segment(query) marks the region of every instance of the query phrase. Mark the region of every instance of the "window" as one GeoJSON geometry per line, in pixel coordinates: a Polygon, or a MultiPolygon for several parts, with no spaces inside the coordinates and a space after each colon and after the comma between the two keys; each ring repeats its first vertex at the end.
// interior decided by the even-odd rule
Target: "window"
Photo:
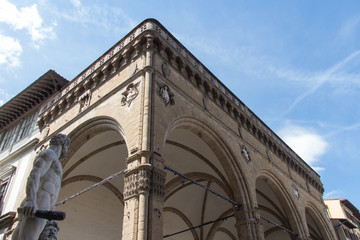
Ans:
{"type": "Polygon", "coordinates": [[[16,142],[24,138],[30,134],[31,130],[35,124],[37,113],[36,113],[26,118],[22,119],[20,123],[8,131],[3,131],[0,135],[1,142],[0,145],[0,151],[2,151],[10,147],[11,146],[16,142]]]}
{"type": "Polygon", "coordinates": [[[6,192],[7,191],[8,181],[4,181],[3,183],[3,180],[0,180],[0,214],[2,211],[3,205],[6,192]]]}
{"type": "Polygon", "coordinates": [[[12,145],[13,141],[16,131],[16,130],[18,126],[17,126],[13,128],[9,131],[5,132],[4,136],[2,140],[1,147],[1,151],[5,150],[6,149],[11,145],[12,145]]]}
{"type": "Polygon", "coordinates": [[[16,167],[15,167],[12,165],[7,165],[2,168],[0,174],[0,216],[4,207],[5,201],[5,197],[6,195],[9,190],[9,185],[10,187],[11,180],[14,175],[16,171],[16,167]]]}
{"type": "Polygon", "coordinates": [[[15,142],[27,136],[32,128],[35,122],[35,118],[36,114],[33,114],[33,115],[26,119],[20,124],[20,128],[17,135],[15,142]]]}

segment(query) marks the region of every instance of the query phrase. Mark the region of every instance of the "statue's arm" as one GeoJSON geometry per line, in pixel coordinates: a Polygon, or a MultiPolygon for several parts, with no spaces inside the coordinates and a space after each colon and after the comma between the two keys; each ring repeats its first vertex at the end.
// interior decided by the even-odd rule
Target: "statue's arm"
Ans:
{"type": "Polygon", "coordinates": [[[32,217],[37,209],[37,193],[39,188],[40,182],[41,177],[45,175],[45,174],[49,169],[52,163],[51,158],[47,157],[44,153],[42,156],[37,156],[34,162],[33,168],[27,180],[26,191],[26,197],[23,205],[20,209],[24,215],[28,217],[32,217]]]}

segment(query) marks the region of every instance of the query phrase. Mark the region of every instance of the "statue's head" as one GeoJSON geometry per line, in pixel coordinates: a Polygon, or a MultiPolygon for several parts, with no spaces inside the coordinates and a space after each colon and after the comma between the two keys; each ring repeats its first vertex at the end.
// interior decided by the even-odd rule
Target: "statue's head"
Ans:
{"type": "Polygon", "coordinates": [[[53,221],[47,221],[47,222],[39,238],[39,240],[56,240],[57,238],[57,234],[59,230],[59,227],[56,221],[52,220],[53,221]]]}
{"type": "Polygon", "coordinates": [[[61,146],[62,146],[62,150],[59,158],[62,159],[66,158],[67,152],[70,145],[70,138],[67,136],[63,134],[58,134],[51,138],[50,142],[50,146],[54,145],[61,146]]]}

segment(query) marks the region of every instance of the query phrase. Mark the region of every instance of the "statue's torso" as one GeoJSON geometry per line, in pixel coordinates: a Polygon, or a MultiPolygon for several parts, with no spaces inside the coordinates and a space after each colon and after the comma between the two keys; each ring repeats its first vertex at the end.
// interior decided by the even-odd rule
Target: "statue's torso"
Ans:
{"type": "Polygon", "coordinates": [[[47,154],[47,156],[42,156],[45,157],[50,157],[52,158],[52,162],[49,168],[45,174],[41,177],[40,182],[38,194],[40,196],[45,194],[49,196],[50,198],[50,205],[52,206],[56,203],[59,191],[61,186],[62,174],[62,167],[60,162],[57,158],[57,157],[54,158],[52,154],[47,154]]]}

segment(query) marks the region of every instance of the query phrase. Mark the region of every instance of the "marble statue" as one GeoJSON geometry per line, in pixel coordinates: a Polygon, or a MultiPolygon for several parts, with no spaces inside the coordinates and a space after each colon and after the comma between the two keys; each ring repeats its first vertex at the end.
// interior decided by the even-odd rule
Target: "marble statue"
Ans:
{"type": "Polygon", "coordinates": [[[52,220],[53,221],[47,221],[47,222],[41,234],[40,235],[39,240],[57,240],[57,234],[59,230],[59,227],[56,221],[52,220]]]}
{"type": "Polygon", "coordinates": [[[70,144],[70,140],[66,135],[58,134],[51,139],[49,148],[39,153],[36,157],[33,164],[33,168],[27,180],[26,191],[26,196],[18,209],[19,217],[19,222],[12,236],[12,240],[38,240],[41,233],[43,230],[48,220],[35,217],[35,212],[38,210],[54,211],[54,206],[57,200],[59,191],[61,186],[62,174],[62,166],[60,161],[65,158],[70,144]]]}

